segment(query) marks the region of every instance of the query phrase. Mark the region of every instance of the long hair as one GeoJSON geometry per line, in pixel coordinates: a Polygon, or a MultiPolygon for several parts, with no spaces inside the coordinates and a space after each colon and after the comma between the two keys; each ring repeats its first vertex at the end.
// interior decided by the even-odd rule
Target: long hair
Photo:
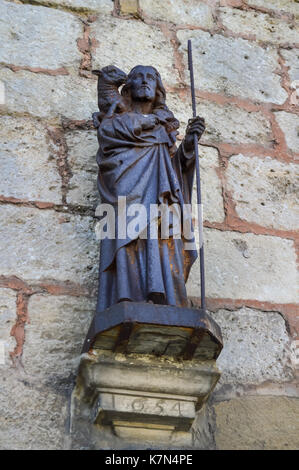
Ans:
{"type": "MultiPolygon", "coordinates": [[[[166,105],[166,92],[164,87],[162,81],[161,77],[158,71],[153,67],[149,66],[154,72],[156,80],[156,95],[155,99],[153,103],[153,109],[165,109],[166,105]]],[[[132,69],[128,75],[126,82],[121,91],[121,95],[130,103],[131,99],[131,95],[132,79],[138,67],[141,67],[141,65],[137,65],[132,69]]]]}

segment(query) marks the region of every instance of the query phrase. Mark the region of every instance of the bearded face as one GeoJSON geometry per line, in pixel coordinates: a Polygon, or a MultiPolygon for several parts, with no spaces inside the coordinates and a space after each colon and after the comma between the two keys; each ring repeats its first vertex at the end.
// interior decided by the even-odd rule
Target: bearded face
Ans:
{"type": "Polygon", "coordinates": [[[140,101],[154,101],[156,94],[157,82],[154,69],[148,66],[139,66],[135,68],[133,75],[130,77],[131,87],[131,96],[133,100],[140,101]]]}

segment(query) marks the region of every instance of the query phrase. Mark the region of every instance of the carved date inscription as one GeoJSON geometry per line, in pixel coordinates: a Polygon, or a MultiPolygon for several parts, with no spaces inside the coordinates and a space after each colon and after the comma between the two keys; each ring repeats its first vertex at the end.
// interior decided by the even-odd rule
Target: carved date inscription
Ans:
{"type": "Polygon", "coordinates": [[[182,400],[178,399],[154,397],[129,395],[113,393],[101,393],[100,400],[100,406],[105,410],[117,411],[121,413],[129,413],[162,416],[166,416],[192,418],[195,416],[195,405],[193,401],[182,400]]]}

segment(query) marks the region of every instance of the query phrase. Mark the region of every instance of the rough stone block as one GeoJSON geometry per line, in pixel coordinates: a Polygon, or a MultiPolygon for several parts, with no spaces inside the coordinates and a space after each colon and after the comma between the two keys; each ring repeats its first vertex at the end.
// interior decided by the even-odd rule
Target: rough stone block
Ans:
{"type": "Polygon", "coordinates": [[[25,118],[16,118],[8,116],[2,116],[0,120],[0,138],[1,142],[0,147],[0,164],[2,177],[0,184],[0,194],[7,197],[11,197],[29,200],[44,201],[56,203],[61,202],[61,179],[58,172],[57,165],[49,144],[45,127],[38,122],[25,118]]]}
{"type": "MultiPolygon", "coordinates": [[[[224,219],[224,211],[222,195],[222,188],[220,180],[216,171],[219,169],[218,162],[218,154],[217,150],[211,147],[205,147],[200,144],[199,150],[201,173],[202,192],[203,212],[204,220],[207,220],[211,222],[222,222],[224,219]]],[[[192,199],[193,203],[197,202],[196,181],[194,184],[192,199]]]]}
{"type": "Polygon", "coordinates": [[[202,90],[247,98],[264,102],[270,102],[281,104],[287,99],[287,94],[281,85],[279,75],[275,73],[278,66],[278,57],[277,52],[270,48],[263,48],[249,41],[239,38],[229,38],[218,35],[196,30],[182,30],[177,33],[181,45],[179,49],[183,55],[185,64],[185,82],[189,81],[187,62],[187,40],[192,38],[193,46],[193,58],[196,87],[202,90]]]}
{"type": "Polygon", "coordinates": [[[26,372],[35,382],[58,384],[67,380],[70,375],[74,376],[85,337],[90,323],[95,310],[95,299],[90,299],[82,297],[43,295],[31,295],[28,305],[28,310],[30,319],[30,323],[26,325],[26,339],[24,347],[23,361],[26,372]],[[45,363],[47,367],[41,367],[45,363]]]}
{"type": "Polygon", "coordinates": [[[223,337],[224,347],[216,363],[222,374],[220,379],[219,386],[226,384],[230,384],[235,387],[239,384],[245,385],[250,384],[259,384],[267,381],[280,382],[287,381],[293,379],[294,372],[291,366],[291,347],[290,340],[283,317],[279,313],[271,312],[264,312],[247,308],[242,308],[235,311],[219,310],[211,315],[221,328],[223,337]]]}
{"type": "Polygon", "coordinates": [[[91,12],[108,13],[112,12],[113,8],[113,0],[49,0],[39,0],[38,3],[47,6],[51,3],[51,6],[57,6],[57,8],[63,8],[81,12],[91,12]]]}
{"type": "MultiPolygon", "coordinates": [[[[236,106],[226,105],[221,105],[205,100],[197,100],[197,114],[205,118],[206,128],[205,132],[201,138],[201,142],[241,144],[258,144],[269,147],[272,147],[272,139],[270,122],[259,112],[249,112],[236,106]]],[[[188,119],[192,116],[191,99],[187,102],[180,99],[178,95],[174,93],[167,93],[167,104],[181,123],[180,129],[180,133],[184,134],[188,119]]]]}
{"type": "Polygon", "coordinates": [[[299,403],[299,399],[283,397],[269,397],[254,397],[238,398],[216,404],[214,408],[217,426],[215,436],[217,448],[220,450],[297,450],[299,446],[299,427],[298,423],[299,403]]]}
{"type": "MultiPolygon", "coordinates": [[[[0,441],[2,450],[59,450],[68,447],[68,437],[66,432],[67,426],[68,402],[67,402],[70,391],[70,384],[56,388],[49,382],[46,386],[42,387],[37,384],[32,385],[30,378],[24,373],[21,374],[19,370],[12,369],[0,374],[0,385],[1,389],[0,400],[0,441]]],[[[40,364],[41,369],[45,367],[45,364],[40,364]]],[[[59,369],[59,363],[55,365],[59,369]]]]}
{"type": "Polygon", "coordinates": [[[49,69],[54,69],[62,67],[78,66],[81,59],[81,55],[78,49],[76,41],[82,34],[83,28],[78,19],[74,16],[68,13],[49,8],[38,6],[14,4],[1,0],[0,34],[2,38],[0,57],[0,62],[20,66],[39,67],[49,69]]]}
{"type": "Polygon", "coordinates": [[[247,3],[252,6],[256,6],[283,12],[290,13],[296,16],[297,18],[299,15],[299,5],[297,1],[291,0],[247,0],[247,3]]]}
{"type": "Polygon", "coordinates": [[[1,275],[14,275],[27,280],[51,279],[84,283],[91,282],[94,278],[98,268],[98,246],[93,229],[93,221],[91,217],[66,214],[48,210],[41,210],[10,205],[2,205],[0,208],[1,216],[0,239],[2,248],[1,275]]]}
{"type": "Polygon", "coordinates": [[[0,370],[1,372],[11,364],[9,356],[9,352],[13,350],[15,346],[15,341],[10,335],[11,330],[16,320],[16,294],[13,290],[6,288],[1,288],[0,291],[0,341],[2,344],[2,352],[4,348],[4,358],[0,357],[0,370]]]}
{"type": "MultiPolygon", "coordinates": [[[[293,241],[272,236],[257,235],[249,233],[227,232],[211,229],[204,229],[206,280],[207,297],[214,298],[251,299],[281,303],[296,303],[297,295],[296,287],[297,283],[296,256],[293,241]]],[[[200,291],[200,265],[198,259],[191,271],[187,287],[189,296],[198,296],[200,291]]]]}
{"type": "Polygon", "coordinates": [[[273,228],[284,230],[296,230],[299,226],[299,211],[298,207],[299,177],[298,166],[294,164],[285,164],[273,159],[270,156],[263,159],[256,157],[247,157],[241,154],[232,156],[229,160],[229,164],[226,172],[227,178],[227,187],[232,193],[233,199],[236,203],[236,210],[239,217],[248,221],[273,228]]]}
{"type": "Polygon", "coordinates": [[[64,76],[50,76],[22,71],[15,73],[7,69],[0,69],[0,80],[4,83],[5,91],[5,104],[0,108],[9,113],[27,113],[33,116],[50,119],[63,116],[75,120],[90,119],[93,112],[97,110],[97,100],[96,81],[82,78],[74,75],[64,76]]]}
{"type": "Polygon", "coordinates": [[[161,20],[177,24],[186,24],[199,26],[207,28],[212,28],[214,24],[212,9],[208,4],[198,2],[197,0],[186,0],[182,1],[172,0],[164,0],[161,2],[158,0],[139,0],[140,7],[146,15],[156,20],[161,20]]]}
{"type": "Polygon", "coordinates": [[[299,153],[299,116],[294,114],[289,113],[282,111],[278,111],[280,112],[275,112],[275,116],[278,123],[285,135],[287,146],[294,152],[299,153]]]}
{"type": "Polygon", "coordinates": [[[257,40],[270,42],[275,44],[284,43],[298,43],[298,35],[299,31],[298,28],[277,18],[274,18],[267,14],[259,13],[252,11],[242,11],[237,9],[233,9],[228,7],[220,8],[220,17],[224,26],[235,33],[240,34],[255,36],[257,40]]]}
{"type": "MultiPolygon", "coordinates": [[[[162,444],[171,448],[180,446],[192,448],[192,435],[190,427],[198,409],[198,411],[218,380],[219,375],[214,360],[188,360],[183,363],[174,358],[165,361],[163,357],[146,354],[131,354],[127,356],[123,354],[100,350],[92,350],[92,354],[82,355],[76,385],[72,395],[72,439],[75,446],[79,436],[82,445],[82,438],[88,447],[99,448],[110,448],[113,441],[113,449],[141,446],[155,448],[162,444]]],[[[201,437],[200,448],[211,443],[204,413],[195,424],[194,428],[201,437]]]]}
{"type": "Polygon", "coordinates": [[[96,155],[98,148],[98,143],[95,129],[91,131],[77,131],[67,134],[66,138],[68,150],[68,161],[72,174],[69,184],[69,190],[67,196],[67,202],[71,204],[89,205],[94,206],[99,199],[99,196],[97,188],[97,177],[98,167],[96,161],[96,155]]]}
{"type": "Polygon", "coordinates": [[[91,34],[98,42],[97,48],[93,53],[93,68],[101,68],[112,63],[116,65],[127,73],[135,66],[139,64],[144,65],[151,65],[157,68],[161,75],[162,80],[170,84],[175,84],[178,80],[177,73],[174,68],[174,54],[170,43],[164,36],[160,30],[156,27],[132,20],[121,20],[107,16],[103,16],[91,25],[91,34]]]}

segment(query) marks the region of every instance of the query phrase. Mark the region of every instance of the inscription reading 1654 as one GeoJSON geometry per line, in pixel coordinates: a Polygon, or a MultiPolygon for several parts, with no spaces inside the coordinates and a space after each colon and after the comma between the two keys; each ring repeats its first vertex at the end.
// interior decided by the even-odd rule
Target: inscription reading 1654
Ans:
{"type": "Polygon", "coordinates": [[[157,399],[147,398],[142,397],[134,399],[131,403],[132,411],[143,413],[153,413],[159,415],[167,415],[182,416],[181,409],[181,405],[180,401],[157,399]]]}

